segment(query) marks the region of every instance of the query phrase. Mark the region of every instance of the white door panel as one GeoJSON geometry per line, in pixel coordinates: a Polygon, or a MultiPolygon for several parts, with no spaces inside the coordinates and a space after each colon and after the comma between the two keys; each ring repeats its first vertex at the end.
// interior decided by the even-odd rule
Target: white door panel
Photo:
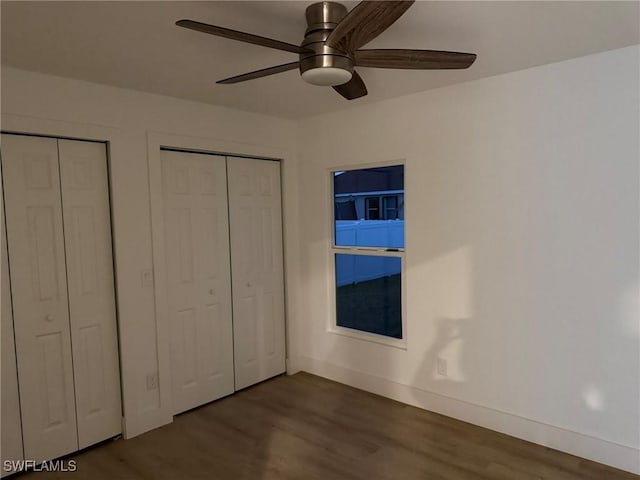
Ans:
{"type": "Polygon", "coordinates": [[[282,230],[280,175],[279,162],[239,158],[227,158],[228,181],[234,317],[234,346],[236,390],[243,388],[284,372],[285,366],[284,281],[283,274],[282,230]]]}
{"type": "Polygon", "coordinates": [[[50,459],[78,450],[68,307],[57,144],[55,139],[8,135],[2,135],[2,161],[9,257],[14,315],[14,321],[25,457],[36,460],[50,459]]]}
{"type": "MultiPolygon", "coordinates": [[[[1,417],[0,421],[1,429],[0,451],[2,455],[3,466],[5,460],[18,460],[23,459],[22,434],[19,399],[13,323],[13,318],[10,289],[5,227],[2,202],[0,204],[0,221],[2,233],[1,238],[2,245],[1,270],[1,337],[2,342],[1,373],[2,384],[0,389],[1,395],[1,417]]],[[[8,475],[11,471],[1,468],[2,476],[8,475]]]]}
{"type": "Polygon", "coordinates": [[[58,141],[67,269],[71,336],[73,344],[74,374],[79,448],[83,448],[121,433],[121,408],[112,248],[111,238],[106,147],[103,143],[63,140],[58,141]]]}
{"type": "Polygon", "coordinates": [[[162,150],[165,251],[167,270],[167,294],[170,328],[171,366],[174,413],[181,412],[232,393],[234,389],[230,270],[226,170],[224,157],[162,150]]]}

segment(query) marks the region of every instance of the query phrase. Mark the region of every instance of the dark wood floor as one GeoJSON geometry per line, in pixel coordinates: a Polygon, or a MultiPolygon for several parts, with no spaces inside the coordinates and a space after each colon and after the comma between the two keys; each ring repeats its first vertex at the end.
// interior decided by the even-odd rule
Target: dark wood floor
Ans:
{"type": "Polygon", "coordinates": [[[595,480],[640,479],[640,477],[403,404],[304,373],[291,376],[281,376],[175,418],[174,423],[129,440],[115,440],[75,455],[78,470],[74,473],[31,473],[18,476],[19,480],[60,478],[107,479],[160,479],[175,480],[198,479],[262,480],[271,479],[321,480],[360,479],[491,479],[528,480],[532,479],[595,480]]]}

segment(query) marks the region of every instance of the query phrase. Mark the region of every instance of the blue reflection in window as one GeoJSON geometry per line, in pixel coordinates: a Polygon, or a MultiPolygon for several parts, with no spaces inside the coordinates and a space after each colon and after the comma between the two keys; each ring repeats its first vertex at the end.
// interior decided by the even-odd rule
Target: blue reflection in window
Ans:
{"type": "Polygon", "coordinates": [[[333,172],[334,194],[335,246],[355,246],[393,248],[404,248],[404,165],[333,172]]]}

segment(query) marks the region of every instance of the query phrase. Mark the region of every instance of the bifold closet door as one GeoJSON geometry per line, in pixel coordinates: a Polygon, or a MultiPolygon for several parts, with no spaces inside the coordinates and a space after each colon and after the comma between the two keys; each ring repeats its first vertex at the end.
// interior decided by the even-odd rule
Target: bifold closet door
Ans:
{"type": "Polygon", "coordinates": [[[165,240],[164,244],[167,269],[167,297],[169,314],[171,367],[174,413],[179,413],[234,392],[233,363],[233,346],[226,169],[224,157],[163,150],[161,154],[162,166],[165,240]]]}
{"type": "Polygon", "coordinates": [[[285,340],[284,295],[280,162],[241,158],[227,158],[231,249],[234,335],[234,357],[236,390],[243,388],[279,374],[285,372],[285,340]]]}
{"type": "Polygon", "coordinates": [[[109,206],[106,146],[100,143],[14,135],[2,135],[2,160],[11,289],[25,458],[37,460],[53,459],[121,433],[120,389],[109,206]]]}
{"type": "Polygon", "coordinates": [[[3,210],[3,206],[0,199],[1,249],[1,304],[1,339],[2,343],[1,372],[2,385],[0,389],[1,397],[1,432],[0,449],[3,465],[1,476],[8,475],[12,470],[4,468],[4,460],[20,460],[24,458],[22,446],[22,436],[15,351],[13,324],[12,310],[9,279],[8,260],[6,245],[6,237],[3,210]]]}
{"type": "Polygon", "coordinates": [[[2,135],[2,167],[16,348],[25,458],[41,461],[67,454],[78,448],[67,290],[57,139],[10,135],[2,135]]]}
{"type": "Polygon", "coordinates": [[[103,143],[65,140],[58,140],[64,233],[73,360],[78,439],[80,449],[121,433],[121,404],[116,316],[106,149],[103,143]]]}

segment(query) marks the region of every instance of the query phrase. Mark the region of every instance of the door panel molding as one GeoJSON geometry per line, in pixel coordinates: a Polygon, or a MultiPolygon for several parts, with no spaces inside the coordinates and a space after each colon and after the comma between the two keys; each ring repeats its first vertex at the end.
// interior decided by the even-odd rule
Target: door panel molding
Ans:
{"type": "MultiPolygon", "coordinates": [[[[106,147],[105,143],[23,135],[2,134],[3,154],[4,194],[7,205],[7,229],[12,292],[15,311],[16,344],[25,458],[41,461],[52,459],[122,433],[120,381],[111,224],[106,147]]],[[[9,280],[3,271],[3,281],[9,280]]]]}
{"type": "MultiPolygon", "coordinates": [[[[164,235],[165,231],[161,155],[162,151],[173,151],[257,158],[273,161],[278,160],[285,162],[293,161],[294,156],[292,151],[273,147],[222,140],[210,137],[201,137],[154,131],[148,131],[147,136],[147,154],[149,177],[153,255],[156,317],[156,339],[158,347],[158,366],[160,390],[160,406],[165,424],[171,422],[173,411],[171,389],[172,382],[171,375],[169,322],[167,298],[163,292],[167,292],[167,278],[166,251],[164,235]]],[[[294,170],[286,174],[289,184],[295,185],[294,170]]],[[[292,279],[287,286],[293,292],[297,287],[292,279]]],[[[287,209],[292,220],[295,218],[294,209],[287,209]]],[[[291,244],[296,244],[292,239],[291,244]]]]}
{"type": "Polygon", "coordinates": [[[2,134],[2,160],[9,258],[14,314],[14,324],[25,458],[43,461],[78,450],[68,299],[67,295],[64,245],[57,139],[8,135],[2,134]]]}
{"type": "Polygon", "coordinates": [[[67,288],[69,297],[71,334],[73,349],[78,439],[80,449],[117,435],[122,431],[121,419],[122,415],[116,309],[106,147],[101,143],[67,140],[58,140],[58,144],[67,272],[67,288]]]}
{"type": "Polygon", "coordinates": [[[234,342],[236,391],[282,373],[286,371],[284,283],[282,218],[282,207],[279,163],[245,158],[228,158],[227,162],[232,275],[234,314],[234,342]]]}
{"type": "Polygon", "coordinates": [[[161,151],[162,166],[166,261],[167,275],[165,291],[168,303],[173,401],[173,412],[179,413],[227,395],[234,391],[233,363],[233,337],[228,222],[225,157],[218,156],[170,151],[161,151]],[[215,359],[219,362],[214,365],[209,362],[215,359]]]}

